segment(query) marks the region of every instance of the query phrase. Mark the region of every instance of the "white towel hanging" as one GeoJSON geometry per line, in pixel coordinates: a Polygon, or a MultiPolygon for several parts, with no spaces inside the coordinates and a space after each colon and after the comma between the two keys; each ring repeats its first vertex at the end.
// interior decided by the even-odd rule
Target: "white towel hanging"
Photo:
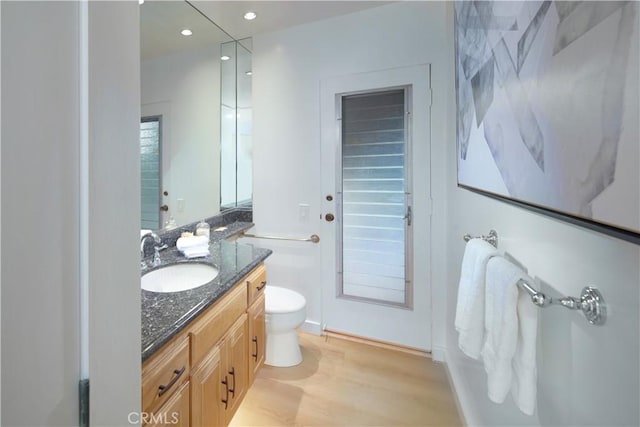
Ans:
{"type": "Polygon", "coordinates": [[[475,359],[479,359],[484,339],[485,293],[485,281],[487,261],[498,253],[495,247],[481,239],[470,239],[466,245],[462,265],[458,293],[455,322],[456,329],[459,333],[459,348],[467,355],[475,359]]]}

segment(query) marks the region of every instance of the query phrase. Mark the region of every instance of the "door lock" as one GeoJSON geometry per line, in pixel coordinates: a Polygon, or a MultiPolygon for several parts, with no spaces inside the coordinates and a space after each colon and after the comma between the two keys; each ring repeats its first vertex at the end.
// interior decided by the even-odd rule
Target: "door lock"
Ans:
{"type": "Polygon", "coordinates": [[[329,213],[328,213],[326,214],[325,215],[325,219],[327,222],[331,222],[334,221],[335,218],[333,214],[329,213]]]}
{"type": "Polygon", "coordinates": [[[166,212],[169,210],[168,204],[167,206],[166,204],[161,206],[160,205],[160,210],[166,212]]]}

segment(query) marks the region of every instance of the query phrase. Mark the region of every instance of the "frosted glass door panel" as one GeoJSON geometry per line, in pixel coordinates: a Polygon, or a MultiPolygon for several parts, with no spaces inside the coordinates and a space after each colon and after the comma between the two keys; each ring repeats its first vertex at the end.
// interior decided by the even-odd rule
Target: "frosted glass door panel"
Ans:
{"type": "Polygon", "coordinates": [[[396,305],[406,305],[406,219],[408,190],[405,175],[406,150],[405,95],[404,89],[354,95],[342,97],[342,153],[341,182],[342,186],[341,235],[341,258],[342,296],[361,298],[396,305]]]}
{"type": "Polygon", "coordinates": [[[143,118],[140,125],[140,145],[141,167],[141,228],[154,230],[161,228],[160,220],[161,190],[161,170],[160,117],[152,117],[150,118],[143,118]]]}

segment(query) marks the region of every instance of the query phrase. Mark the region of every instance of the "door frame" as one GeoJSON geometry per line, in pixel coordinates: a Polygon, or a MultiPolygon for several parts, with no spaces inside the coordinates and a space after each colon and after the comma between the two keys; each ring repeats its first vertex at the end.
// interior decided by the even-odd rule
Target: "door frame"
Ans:
{"type": "Polygon", "coordinates": [[[431,219],[431,180],[430,165],[431,161],[430,120],[431,97],[430,78],[430,64],[417,65],[332,77],[320,81],[321,151],[321,220],[320,229],[323,235],[321,285],[322,302],[321,321],[323,330],[329,330],[427,351],[431,350],[431,291],[430,276],[431,246],[429,242],[431,219]],[[411,152],[411,163],[407,170],[411,172],[413,216],[411,243],[414,261],[413,266],[413,308],[410,309],[336,298],[337,253],[336,224],[324,220],[324,214],[333,213],[336,208],[335,202],[326,200],[327,194],[334,194],[336,177],[334,172],[340,167],[339,149],[340,127],[335,125],[340,112],[336,109],[337,95],[372,91],[405,86],[411,86],[409,112],[409,132],[411,152]],[[374,316],[372,306],[376,306],[379,314],[374,316]],[[421,241],[417,236],[426,236],[421,241]],[[363,322],[365,316],[371,317],[363,322]]]}

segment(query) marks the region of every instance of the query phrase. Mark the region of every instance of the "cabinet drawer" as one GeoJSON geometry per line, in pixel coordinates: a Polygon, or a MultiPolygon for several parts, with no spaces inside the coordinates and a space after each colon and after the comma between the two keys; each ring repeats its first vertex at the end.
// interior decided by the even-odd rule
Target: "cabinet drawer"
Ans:
{"type": "Polygon", "coordinates": [[[250,306],[259,296],[264,294],[264,290],[266,286],[267,282],[266,273],[266,269],[264,264],[260,264],[254,271],[247,276],[244,280],[246,282],[248,295],[248,305],[250,306]]]}
{"type": "Polygon", "coordinates": [[[190,415],[189,411],[190,407],[189,382],[186,382],[181,388],[177,390],[167,402],[153,413],[143,413],[142,418],[144,427],[190,427],[190,415]]]}
{"type": "Polygon", "coordinates": [[[189,343],[188,336],[184,335],[168,345],[150,360],[143,365],[142,372],[142,407],[144,412],[150,412],[161,405],[184,383],[188,380],[190,367],[189,362],[189,343]]]}
{"type": "Polygon", "coordinates": [[[247,309],[247,288],[240,284],[220,300],[216,305],[212,307],[201,317],[190,331],[191,341],[191,361],[194,366],[208,353],[212,346],[220,340],[226,332],[247,309]]]}

